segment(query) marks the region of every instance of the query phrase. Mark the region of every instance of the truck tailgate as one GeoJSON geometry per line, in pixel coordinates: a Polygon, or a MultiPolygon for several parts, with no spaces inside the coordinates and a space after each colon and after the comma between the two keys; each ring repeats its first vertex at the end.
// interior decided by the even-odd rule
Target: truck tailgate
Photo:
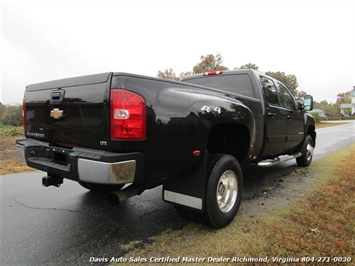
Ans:
{"type": "Polygon", "coordinates": [[[25,107],[24,111],[26,118],[26,137],[28,137],[50,142],[53,145],[68,147],[80,146],[90,148],[95,148],[106,149],[110,142],[110,104],[109,100],[111,79],[112,73],[99,74],[53,81],[30,85],[26,87],[25,98],[25,107]]]}

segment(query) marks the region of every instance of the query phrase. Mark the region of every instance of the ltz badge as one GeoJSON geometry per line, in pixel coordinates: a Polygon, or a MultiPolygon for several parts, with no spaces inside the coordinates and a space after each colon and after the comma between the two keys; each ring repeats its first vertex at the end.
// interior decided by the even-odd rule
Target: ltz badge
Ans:
{"type": "Polygon", "coordinates": [[[63,110],[57,109],[59,108],[53,108],[55,109],[51,110],[50,115],[50,117],[53,117],[55,119],[61,119],[59,118],[63,117],[63,110]]]}

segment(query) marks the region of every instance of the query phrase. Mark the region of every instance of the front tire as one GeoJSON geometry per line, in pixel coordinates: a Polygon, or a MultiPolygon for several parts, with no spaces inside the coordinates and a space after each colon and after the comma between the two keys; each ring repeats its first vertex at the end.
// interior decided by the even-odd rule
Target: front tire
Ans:
{"type": "Polygon", "coordinates": [[[214,157],[216,158],[211,160],[209,168],[211,170],[208,177],[208,181],[206,190],[205,211],[204,215],[207,223],[215,228],[222,228],[229,224],[233,220],[237,213],[241,202],[243,185],[243,175],[238,161],[232,155],[222,155],[214,157]]]}
{"type": "Polygon", "coordinates": [[[314,142],[313,138],[309,135],[307,135],[301,148],[300,151],[302,154],[300,157],[296,158],[296,159],[298,166],[306,167],[310,165],[313,157],[314,146],[314,142]]]}

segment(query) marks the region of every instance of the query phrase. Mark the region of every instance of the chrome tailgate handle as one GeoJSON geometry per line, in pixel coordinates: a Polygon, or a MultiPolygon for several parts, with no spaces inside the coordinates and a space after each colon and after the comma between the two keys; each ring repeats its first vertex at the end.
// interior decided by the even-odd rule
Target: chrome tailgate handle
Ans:
{"type": "Polygon", "coordinates": [[[59,89],[52,91],[50,95],[50,101],[53,105],[54,104],[62,103],[64,99],[65,91],[64,89],[59,89]]]}

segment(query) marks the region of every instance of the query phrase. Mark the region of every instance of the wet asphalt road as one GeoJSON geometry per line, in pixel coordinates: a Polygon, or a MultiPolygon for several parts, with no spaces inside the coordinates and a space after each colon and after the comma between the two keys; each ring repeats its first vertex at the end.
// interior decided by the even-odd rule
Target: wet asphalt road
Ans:
{"type": "MultiPolygon", "coordinates": [[[[125,252],[120,249],[120,245],[135,241],[149,242],[148,238],[170,228],[174,230],[182,228],[189,223],[176,214],[173,206],[162,201],[160,187],[146,191],[140,196],[130,199],[117,208],[112,208],[106,205],[103,196],[91,193],[74,182],[66,180],[60,188],[50,187],[46,188],[41,186],[41,177],[46,174],[42,172],[37,171],[33,172],[1,176],[0,182],[1,188],[1,243],[0,265],[88,265],[90,257],[118,257],[123,256],[125,252]]],[[[345,125],[318,130],[317,147],[315,153],[314,160],[319,160],[335,151],[355,143],[355,121],[345,125]]],[[[244,198],[250,201],[265,183],[269,176],[274,179],[296,169],[295,161],[293,160],[275,168],[246,170],[244,174],[247,181],[248,175],[261,174],[258,178],[252,177],[253,183],[245,181],[244,198]]]]}

